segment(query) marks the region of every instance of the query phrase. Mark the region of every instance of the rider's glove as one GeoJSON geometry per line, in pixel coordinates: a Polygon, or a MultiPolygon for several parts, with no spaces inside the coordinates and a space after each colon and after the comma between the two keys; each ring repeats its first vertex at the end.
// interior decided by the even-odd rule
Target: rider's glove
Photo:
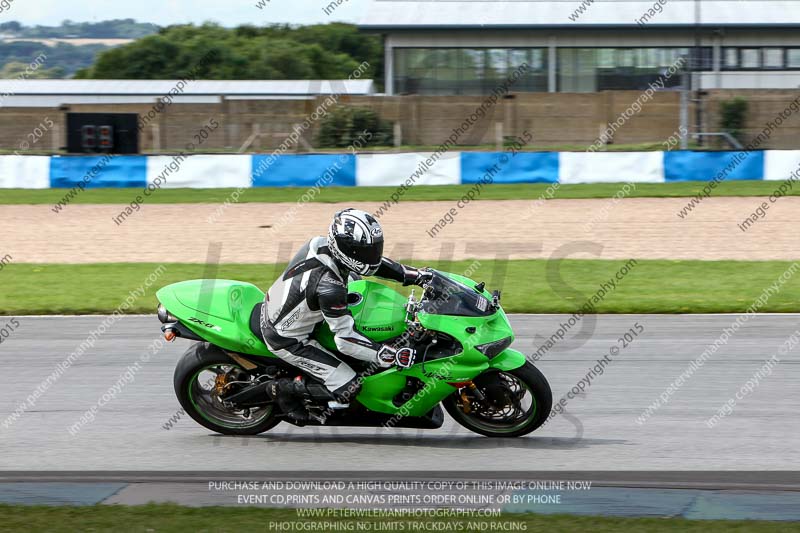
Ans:
{"type": "Polygon", "coordinates": [[[378,360],[382,367],[387,368],[393,365],[395,360],[395,355],[397,350],[393,347],[388,345],[383,345],[379,350],[377,354],[378,360]]]}
{"type": "Polygon", "coordinates": [[[414,349],[408,347],[404,347],[397,350],[395,357],[395,365],[402,368],[408,368],[412,366],[415,361],[416,353],[414,349]]]}
{"type": "Polygon", "coordinates": [[[401,368],[408,368],[414,364],[416,353],[414,349],[406,347],[399,349],[389,345],[383,345],[377,353],[378,360],[384,368],[385,368],[395,365],[401,368]]]}

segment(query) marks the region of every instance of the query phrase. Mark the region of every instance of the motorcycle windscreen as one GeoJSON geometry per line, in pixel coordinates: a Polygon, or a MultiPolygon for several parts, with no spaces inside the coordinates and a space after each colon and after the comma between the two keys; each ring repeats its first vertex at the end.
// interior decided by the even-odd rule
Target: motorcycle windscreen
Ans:
{"type": "Polygon", "coordinates": [[[444,276],[439,276],[434,279],[436,286],[437,295],[423,303],[422,311],[430,314],[471,317],[484,317],[493,315],[496,310],[484,295],[464,284],[444,276]]]}

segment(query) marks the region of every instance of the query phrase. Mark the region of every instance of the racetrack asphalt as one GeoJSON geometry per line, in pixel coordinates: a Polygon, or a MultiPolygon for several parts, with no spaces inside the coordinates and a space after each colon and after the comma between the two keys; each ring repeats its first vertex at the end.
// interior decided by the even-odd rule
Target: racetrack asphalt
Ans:
{"type": "MultiPolygon", "coordinates": [[[[586,317],[536,363],[551,383],[556,402],[586,374],[638,322],[645,330],[617,354],[587,389],[567,403],[568,416],[559,416],[529,436],[517,439],[489,439],[466,431],[448,419],[440,430],[393,430],[370,428],[297,428],[284,423],[259,437],[218,437],[184,415],[169,431],[163,426],[180,410],[171,385],[175,363],[190,344],[184,340],[164,345],[95,417],[73,436],[68,430],[161,335],[155,316],[122,317],[18,419],[6,427],[0,425],[0,469],[7,471],[244,471],[509,471],[648,470],[653,471],[794,470],[800,441],[800,395],[796,394],[800,376],[800,347],[787,351],[785,342],[800,326],[799,315],[754,315],[647,420],[638,424],[637,418],[738,316],[730,315],[603,315],[586,317]],[[712,429],[705,423],[775,354],[781,361],[712,429]]],[[[0,423],[9,421],[8,416],[104,319],[98,316],[76,317],[18,317],[19,326],[0,346],[5,368],[0,380],[4,393],[0,399],[0,423]]],[[[514,347],[529,355],[569,317],[562,315],[511,315],[517,336],[514,347]]]]}

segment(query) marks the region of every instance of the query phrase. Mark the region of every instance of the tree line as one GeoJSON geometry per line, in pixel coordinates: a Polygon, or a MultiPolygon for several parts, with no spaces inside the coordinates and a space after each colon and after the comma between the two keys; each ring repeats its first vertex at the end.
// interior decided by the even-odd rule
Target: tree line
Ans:
{"type": "Polygon", "coordinates": [[[381,40],[378,36],[361,33],[353,25],[338,23],[294,27],[286,25],[225,27],[208,23],[201,25],[177,25],[163,28],[156,34],[143,37],[133,42],[101,52],[91,66],[78,71],[74,77],[88,79],[178,79],[197,67],[198,61],[211,50],[215,50],[214,59],[201,64],[198,79],[221,80],[254,79],[346,79],[364,60],[371,66],[362,79],[374,78],[380,84],[383,68],[383,52],[381,40]]]}
{"type": "Polygon", "coordinates": [[[11,21],[0,24],[0,34],[21,38],[35,38],[39,39],[48,38],[117,38],[134,39],[155,33],[159,30],[159,26],[149,23],[139,23],[132,19],[115,19],[97,22],[75,22],[68,20],[63,21],[60,26],[44,26],[40,25],[26,26],[16,21],[11,21]]]}
{"type": "Polygon", "coordinates": [[[175,25],[162,28],[128,19],[89,23],[75,23],[66,21],[57,27],[34,26],[26,27],[14,21],[0,24],[0,35],[16,39],[73,38],[136,38],[132,43],[111,47],[103,44],[77,45],[60,42],[52,46],[31,40],[0,42],[0,77],[10,77],[40,54],[47,55],[46,65],[37,73],[37,77],[71,77],[83,79],[179,79],[198,66],[198,61],[211,50],[215,51],[214,60],[204,62],[196,72],[199,79],[222,80],[274,79],[278,80],[345,79],[365,61],[370,65],[361,79],[374,79],[381,87],[383,70],[383,47],[380,37],[359,32],[353,24],[335,23],[306,26],[274,25],[259,27],[248,25],[230,28],[210,23],[199,25],[175,25]]]}

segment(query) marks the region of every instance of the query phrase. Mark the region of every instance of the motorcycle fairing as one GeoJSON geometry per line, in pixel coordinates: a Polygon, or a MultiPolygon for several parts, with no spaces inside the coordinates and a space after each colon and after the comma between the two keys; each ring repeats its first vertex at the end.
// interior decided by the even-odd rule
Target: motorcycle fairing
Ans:
{"type": "Polygon", "coordinates": [[[274,357],[261,340],[254,335],[249,326],[250,317],[254,307],[264,299],[264,293],[253,284],[231,280],[191,280],[169,285],[156,292],[156,297],[169,313],[176,317],[189,329],[205,340],[227,350],[253,355],[274,357]]]}

